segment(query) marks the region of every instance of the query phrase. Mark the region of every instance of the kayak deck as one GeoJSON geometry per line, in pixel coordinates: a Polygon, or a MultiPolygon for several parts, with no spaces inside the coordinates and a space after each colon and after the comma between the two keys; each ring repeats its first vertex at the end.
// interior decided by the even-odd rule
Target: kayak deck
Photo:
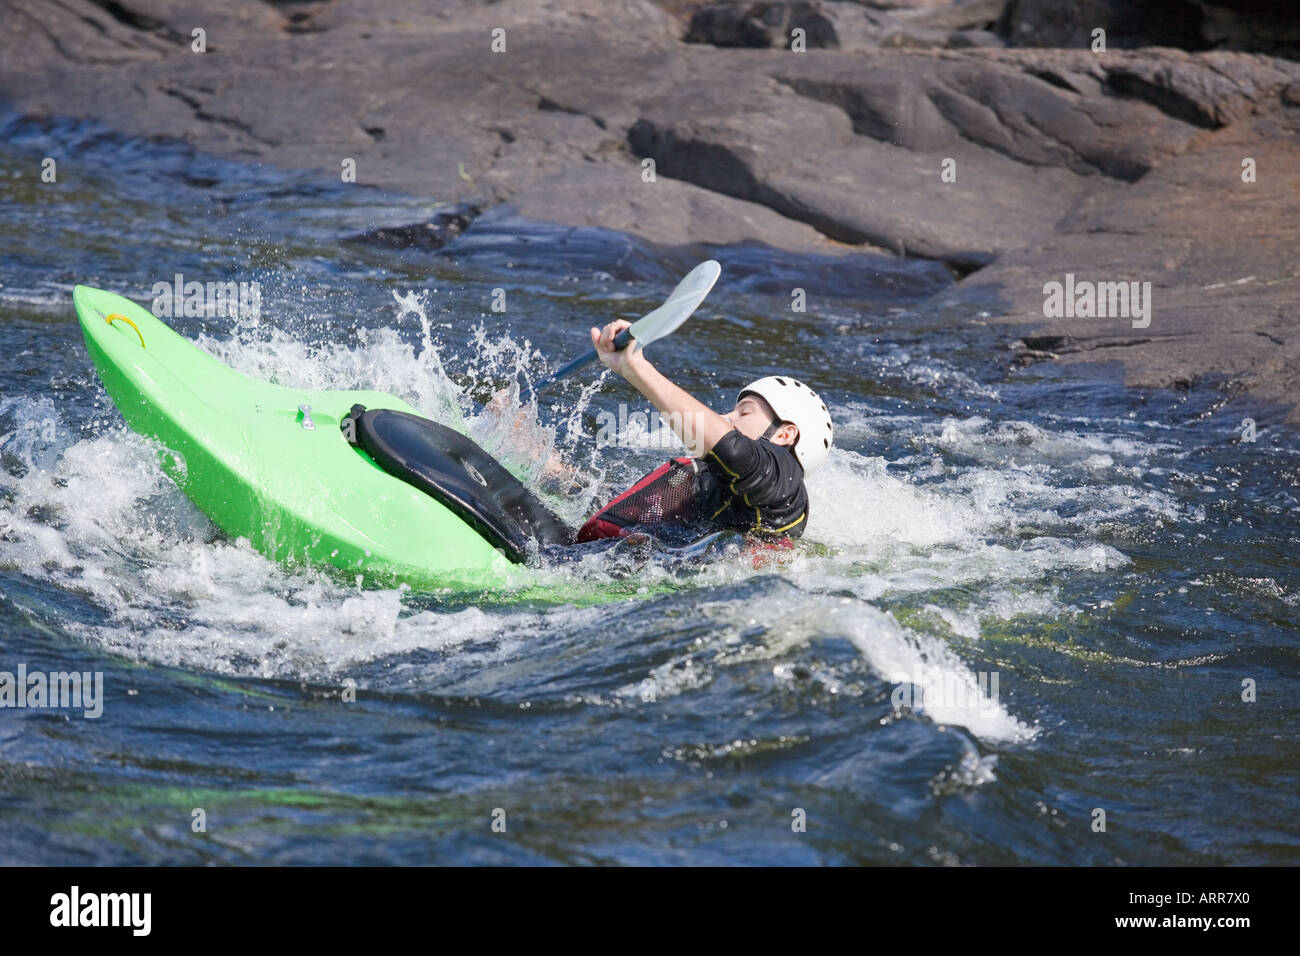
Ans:
{"type": "Polygon", "coordinates": [[[118,295],[77,285],[73,299],[90,356],[109,395],[134,431],[158,442],[161,467],[196,505],[227,534],[248,540],[259,552],[282,564],[329,565],[377,584],[408,583],[415,587],[482,587],[500,579],[511,568],[508,560],[439,501],[389,474],[343,437],[339,426],[354,404],[417,414],[399,398],[382,392],[296,389],[250,379],[198,348],[140,306],[118,295]]]}

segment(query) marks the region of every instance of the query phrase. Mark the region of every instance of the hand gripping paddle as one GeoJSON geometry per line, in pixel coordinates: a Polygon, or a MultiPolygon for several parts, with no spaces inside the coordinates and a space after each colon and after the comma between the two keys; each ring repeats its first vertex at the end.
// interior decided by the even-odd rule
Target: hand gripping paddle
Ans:
{"type": "MultiPolygon", "coordinates": [[[[682,279],[663,305],[644,316],[616,336],[614,343],[616,349],[622,349],[635,340],[636,346],[641,348],[672,333],[686,321],[711,290],[720,274],[720,264],[714,260],[707,260],[696,267],[682,279]]],[[[595,349],[569,363],[533,386],[533,394],[539,394],[563,379],[599,360],[595,349]]]]}

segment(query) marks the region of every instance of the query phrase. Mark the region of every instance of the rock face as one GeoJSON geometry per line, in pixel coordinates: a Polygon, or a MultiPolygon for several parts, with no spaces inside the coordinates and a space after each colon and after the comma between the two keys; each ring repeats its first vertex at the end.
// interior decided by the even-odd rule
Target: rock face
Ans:
{"type": "Polygon", "coordinates": [[[992,32],[1005,10],[1007,0],[967,0],[945,5],[862,4],[837,0],[787,0],[783,2],[755,2],[707,3],[695,9],[685,36],[686,42],[711,44],[720,47],[791,48],[796,30],[802,30],[801,39],[808,49],[864,49],[880,47],[957,47],[1002,45],[1002,40],[992,32]]]}
{"type": "Polygon", "coordinates": [[[401,249],[416,249],[427,251],[442,249],[459,237],[483,211],[482,207],[468,203],[437,212],[426,222],[397,226],[376,228],[357,235],[344,237],[345,241],[374,246],[401,249]]]}
{"type": "Polygon", "coordinates": [[[1093,29],[1105,29],[1108,49],[1130,49],[1145,46],[1171,46],[1190,51],[1213,49],[1258,52],[1294,58],[1300,56],[1300,18],[1293,3],[1270,0],[1150,0],[1141,4],[1122,0],[1009,0],[1001,29],[1010,44],[1028,46],[1090,47],[1093,29]]]}
{"type": "MultiPolygon", "coordinates": [[[[67,0],[57,4],[4,0],[0,41],[0,97],[19,116],[64,115],[95,118],[128,135],[179,137],[208,152],[338,175],[342,160],[355,160],[358,180],[462,204],[443,221],[367,236],[362,241],[429,247],[475,241],[479,209],[588,229],[619,230],[662,249],[756,241],[801,255],[817,254],[885,272],[879,252],[932,259],[963,280],[944,296],[997,296],[1009,342],[1026,338],[1066,361],[1120,360],[1130,383],[1165,384],[1226,375],[1277,401],[1294,401],[1300,220],[1300,65],[1284,58],[1224,51],[1124,50],[1109,32],[1107,50],[986,47],[970,37],[1047,21],[1045,10],[1118,11],[1118,4],[872,2],[834,3],[653,4],[634,0],[426,4],[417,0],[232,1],[209,13],[181,0],[67,0]],[[1048,319],[1043,315],[1044,285],[1069,273],[1102,281],[1151,281],[1155,311],[1145,329],[1117,321],[1048,319]],[[802,54],[776,41],[796,18],[828,24],[802,54]],[[929,45],[882,43],[864,25],[901,25],[937,40],[929,45]],[[192,51],[194,29],[205,30],[207,52],[192,51]]],[[[483,214],[497,228],[523,228],[521,220],[483,214]]],[[[1262,22],[1242,5],[1237,23],[1262,22]]]]}
{"type": "Polygon", "coordinates": [[[1150,45],[1172,46],[1187,50],[1201,50],[1209,47],[1202,33],[1202,11],[1199,5],[1188,0],[1151,0],[1141,4],[1115,0],[1009,0],[1005,29],[1008,41],[1013,45],[1024,46],[1090,48],[1094,39],[1093,30],[1104,30],[1107,49],[1131,49],[1150,45]]]}
{"type": "Polygon", "coordinates": [[[1271,0],[987,0],[967,0],[908,3],[883,0],[724,0],[692,4],[685,40],[725,47],[790,48],[793,29],[802,28],[808,48],[862,49],[876,47],[930,47],[1009,46],[1091,48],[1100,28],[1108,49],[1131,49],[1161,45],[1191,51],[1218,49],[1300,58],[1300,18],[1293,4],[1271,0]]]}
{"type": "Polygon", "coordinates": [[[1269,0],[1201,0],[1202,18],[1201,32],[1207,43],[1218,49],[1261,52],[1300,60],[1300,18],[1293,3],[1274,3],[1269,0]]]}
{"type": "Polygon", "coordinates": [[[1249,117],[1203,135],[1194,148],[1171,158],[1122,192],[1120,202],[1092,193],[1036,248],[1019,250],[972,277],[949,296],[976,296],[981,285],[1005,298],[1001,321],[1018,325],[1031,337],[1047,333],[1057,338],[1044,347],[1064,362],[1118,361],[1127,384],[1154,387],[1191,384],[1199,378],[1221,376],[1273,402],[1291,406],[1300,392],[1300,246],[1296,245],[1300,200],[1300,109],[1249,117]],[[1043,318],[1044,284],[1063,280],[1068,271],[1081,280],[1151,282],[1151,323],[1143,329],[1123,318],[1043,318]],[[1243,161],[1249,159],[1256,170],[1256,182],[1242,182],[1243,161]]]}

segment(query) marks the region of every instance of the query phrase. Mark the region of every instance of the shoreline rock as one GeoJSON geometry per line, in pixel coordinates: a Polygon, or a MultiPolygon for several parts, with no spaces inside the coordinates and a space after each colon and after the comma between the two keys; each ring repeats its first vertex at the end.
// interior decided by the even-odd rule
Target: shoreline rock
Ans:
{"type": "MultiPolygon", "coordinates": [[[[1286,402],[1295,425],[1300,348],[1300,63],[1261,54],[1152,48],[1108,50],[951,45],[948,35],[986,27],[998,4],[908,2],[779,4],[783,31],[799,9],[839,22],[910,23],[931,46],[861,45],[796,53],[781,48],[743,48],[685,42],[699,4],[657,5],[639,0],[441,4],[433,11],[416,0],[287,3],[231,2],[198,22],[182,0],[67,1],[63,6],[7,0],[0,49],[0,99],[19,115],[92,117],[130,137],[175,137],[216,156],[338,175],[340,162],[354,160],[359,182],[583,229],[617,230],[662,249],[752,243],[886,271],[885,254],[936,260],[961,281],[939,294],[949,301],[995,293],[1009,340],[1056,345],[1022,350],[1066,362],[1119,360],[1129,384],[1160,386],[1225,377],[1269,401],[1286,402]],[[1151,326],[1043,317],[1043,285],[1069,273],[1109,281],[1149,280],[1154,288],[1151,326]],[[190,50],[194,27],[206,30],[207,53],[190,50]],[[504,29],[506,52],[492,53],[492,30],[504,29]],[[642,178],[647,159],[655,164],[654,182],[642,178]]],[[[450,212],[445,222],[402,227],[372,241],[454,246],[474,235],[473,217],[450,212]]],[[[1049,21],[1058,4],[1018,0],[997,16],[1001,39],[1015,39],[1015,24],[1049,21]]],[[[1205,2],[1202,23],[1219,23],[1229,5],[1205,2]]],[[[1238,40],[1260,23],[1238,10],[1238,40]]]]}

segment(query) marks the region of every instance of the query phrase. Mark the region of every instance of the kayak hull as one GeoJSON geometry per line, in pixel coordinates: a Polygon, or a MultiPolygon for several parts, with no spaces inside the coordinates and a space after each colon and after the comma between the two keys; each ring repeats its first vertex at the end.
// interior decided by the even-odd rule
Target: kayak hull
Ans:
{"type": "Polygon", "coordinates": [[[77,285],[73,299],[89,353],[108,394],[133,430],[157,442],[161,467],[217,526],[280,564],[328,566],[381,586],[404,582],[418,588],[480,588],[501,580],[513,567],[505,557],[437,500],[387,473],[343,437],[339,425],[354,404],[417,413],[399,398],[381,392],[296,389],[250,379],[197,347],[139,305],[108,292],[77,285]]]}

